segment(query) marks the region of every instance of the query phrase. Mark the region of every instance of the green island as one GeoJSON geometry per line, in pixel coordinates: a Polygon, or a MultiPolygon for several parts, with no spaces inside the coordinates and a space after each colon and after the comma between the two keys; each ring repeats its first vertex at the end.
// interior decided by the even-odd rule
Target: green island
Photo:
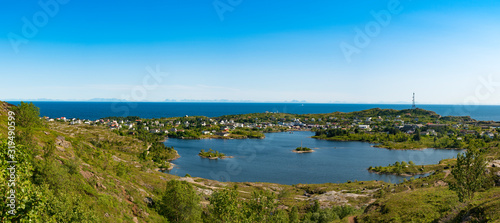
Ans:
{"type": "Polygon", "coordinates": [[[203,158],[213,159],[217,159],[234,158],[230,156],[227,156],[223,153],[218,152],[220,151],[215,151],[211,149],[210,149],[207,151],[206,152],[203,148],[198,155],[203,158]]]}
{"type": "Polygon", "coordinates": [[[392,174],[397,175],[410,176],[430,173],[439,171],[443,171],[451,169],[456,163],[456,159],[444,159],[439,162],[439,164],[423,165],[415,165],[412,160],[408,162],[408,163],[404,161],[400,162],[396,162],[387,166],[368,167],[368,171],[383,174],[392,174]]]}
{"type": "MultiPolygon", "coordinates": [[[[10,179],[8,160],[12,158],[10,139],[14,140],[16,147],[16,215],[12,215],[7,205],[2,206],[0,216],[3,222],[282,222],[464,222],[500,222],[500,153],[496,123],[475,121],[467,117],[441,117],[429,111],[389,110],[373,109],[359,112],[305,115],[277,114],[252,114],[222,117],[216,120],[233,120],[240,123],[289,123],[299,118],[303,126],[262,126],[244,130],[262,133],[272,131],[306,130],[319,132],[317,138],[332,140],[355,140],[391,145],[393,149],[403,149],[427,147],[448,148],[466,148],[467,152],[456,160],[440,163],[441,167],[424,166],[424,171],[433,171],[429,176],[407,180],[396,184],[379,181],[351,181],[340,183],[283,185],[274,183],[222,182],[195,177],[181,177],[157,171],[161,167],[166,167],[169,161],[179,157],[174,148],[162,146],[162,140],[172,132],[151,132],[143,127],[172,128],[163,124],[179,119],[135,119],[128,124],[119,120],[75,124],[68,121],[39,119],[39,109],[30,103],[21,103],[18,107],[0,101],[0,151],[2,156],[0,178],[4,183],[10,179]],[[416,125],[421,121],[420,134],[410,133],[405,129],[395,130],[397,126],[416,125]],[[14,112],[16,124],[15,137],[9,134],[9,111],[14,112]],[[334,128],[344,130],[350,135],[330,135],[326,132],[334,128]],[[370,129],[360,126],[370,123],[370,129]],[[371,121],[364,116],[372,117],[371,121]]],[[[419,172],[420,164],[412,169],[409,163],[403,167],[400,162],[397,169],[393,164],[388,172],[419,172]]],[[[3,183],[0,190],[4,204],[8,202],[9,188],[3,183]]],[[[191,126],[177,128],[197,134],[202,128],[191,126]]],[[[222,130],[217,125],[212,124],[217,133],[222,130]]]]}
{"type": "Polygon", "coordinates": [[[308,153],[313,152],[315,151],[307,147],[298,147],[294,150],[293,151],[293,152],[300,153],[308,153]]]}

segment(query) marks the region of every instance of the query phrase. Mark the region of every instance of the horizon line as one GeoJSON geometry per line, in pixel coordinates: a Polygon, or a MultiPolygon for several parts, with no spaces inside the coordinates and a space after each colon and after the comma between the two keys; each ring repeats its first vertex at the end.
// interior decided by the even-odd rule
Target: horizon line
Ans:
{"type": "MultiPolygon", "coordinates": [[[[160,101],[131,101],[121,100],[117,101],[109,100],[98,101],[86,100],[59,100],[55,99],[39,100],[18,100],[20,99],[12,100],[8,100],[0,99],[0,101],[9,102],[67,102],[97,103],[240,103],[244,104],[261,103],[273,103],[306,104],[353,104],[376,105],[407,105],[411,107],[412,103],[410,102],[406,103],[398,102],[319,102],[297,101],[254,101],[244,100],[240,101],[208,100],[207,101],[201,100],[180,100],[166,101],[168,100],[160,101]]],[[[417,103],[417,109],[419,105],[445,105],[468,106],[500,106],[500,104],[463,104],[441,103],[417,103]]]]}

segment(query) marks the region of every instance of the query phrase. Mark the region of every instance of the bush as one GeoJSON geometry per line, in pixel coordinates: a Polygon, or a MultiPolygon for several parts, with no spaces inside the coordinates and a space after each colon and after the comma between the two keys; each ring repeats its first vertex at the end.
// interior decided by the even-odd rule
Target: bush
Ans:
{"type": "Polygon", "coordinates": [[[157,205],[157,210],[159,214],[165,217],[170,221],[175,222],[197,222],[201,220],[201,208],[199,204],[200,199],[193,188],[190,184],[184,181],[171,180],[167,184],[166,189],[161,199],[157,205]]]}

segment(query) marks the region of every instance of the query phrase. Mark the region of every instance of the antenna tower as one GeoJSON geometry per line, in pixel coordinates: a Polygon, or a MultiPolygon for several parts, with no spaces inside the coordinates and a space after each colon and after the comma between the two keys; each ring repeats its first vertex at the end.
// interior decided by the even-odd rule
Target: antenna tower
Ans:
{"type": "Polygon", "coordinates": [[[415,100],[415,93],[413,93],[412,107],[412,109],[416,109],[415,100]]]}

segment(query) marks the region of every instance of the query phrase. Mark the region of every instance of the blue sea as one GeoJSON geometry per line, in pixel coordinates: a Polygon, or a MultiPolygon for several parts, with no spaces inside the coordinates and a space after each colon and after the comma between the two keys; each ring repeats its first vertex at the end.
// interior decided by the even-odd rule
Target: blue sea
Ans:
{"type": "MultiPolygon", "coordinates": [[[[34,104],[40,108],[41,116],[89,119],[93,120],[105,117],[114,116],[137,116],[144,118],[176,117],[188,115],[191,116],[202,116],[215,117],[223,115],[270,112],[302,114],[341,112],[347,112],[358,111],[372,108],[393,109],[406,109],[411,108],[411,105],[399,104],[351,104],[293,103],[224,103],[210,102],[204,103],[172,102],[142,102],[138,103],[128,102],[43,102],[35,101],[34,104]]],[[[473,106],[455,105],[418,105],[417,107],[429,110],[434,111],[443,116],[451,115],[454,116],[470,116],[476,120],[491,121],[500,121],[500,106],[488,105],[473,106]]],[[[10,101],[11,104],[19,104],[19,101],[10,101]]]]}

